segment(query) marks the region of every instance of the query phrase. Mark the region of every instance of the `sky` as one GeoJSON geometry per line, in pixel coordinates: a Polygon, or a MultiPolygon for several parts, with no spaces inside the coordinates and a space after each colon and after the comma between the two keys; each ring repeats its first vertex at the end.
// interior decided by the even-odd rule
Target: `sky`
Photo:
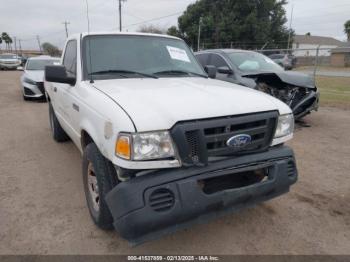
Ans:
{"type": "MultiPolygon", "coordinates": [[[[42,44],[48,41],[62,48],[66,38],[63,21],[69,21],[68,29],[69,34],[87,31],[86,0],[0,0],[0,32],[7,32],[21,41],[22,49],[38,49],[37,34],[42,44]]],[[[287,26],[289,26],[292,8],[293,12],[292,27],[297,34],[304,34],[310,31],[312,35],[329,36],[342,40],[346,39],[343,29],[344,22],[350,19],[350,0],[289,0],[289,4],[285,6],[288,19],[287,26]]],[[[173,25],[177,25],[177,19],[190,3],[194,4],[195,0],[128,0],[123,3],[123,27],[125,31],[135,31],[143,24],[151,24],[166,29],[173,25]],[[153,21],[145,23],[148,19],[153,21]]],[[[109,31],[118,29],[118,0],[87,0],[89,5],[90,31],[109,31]]]]}

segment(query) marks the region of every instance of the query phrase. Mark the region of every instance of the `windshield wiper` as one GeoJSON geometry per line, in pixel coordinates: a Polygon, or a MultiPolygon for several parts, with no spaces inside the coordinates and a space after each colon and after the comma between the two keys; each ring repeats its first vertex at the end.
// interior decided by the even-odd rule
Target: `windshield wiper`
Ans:
{"type": "Polygon", "coordinates": [[[188,71],[176,70],[163,70],[165,71],[161,71],[154,73],[155,75],[158,74],[182,74],[193,75],[205,78],[209,78],[207,77],[209,76],[198,73],[188,71]]]}
{"type": "Polygon", "coordinates": [[[121,74],[119,75],[124,76],[123,74],[135,74],[140,75],[146,77],[153,78],[157,79],[158,77],[154,75],[150,74],[143,73],[135,71],[125,70],[101,70],[103,71],[98,71],[90,73],[88,74],[91,75],[95,75],[112,74],[121,74]]]}

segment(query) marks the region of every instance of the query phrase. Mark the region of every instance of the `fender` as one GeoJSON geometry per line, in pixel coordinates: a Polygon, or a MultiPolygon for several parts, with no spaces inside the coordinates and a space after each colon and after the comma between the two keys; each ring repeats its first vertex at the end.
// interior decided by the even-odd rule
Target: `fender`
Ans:
{"type": "Polygon", "coordinates": [[[87,132],[98,148],[103,155],[104,155],[108,160],[109,156],[107,149],[105,145],[105,139],[102,134],[99,134],[96,127],[99,126],[95,124],[93,125],[87,118],[83,118],[80,124],[80,142],[78,147],[81,153],[83,153],[82,143],[81,142],[82,137],[81,135],[83,131],[87,132]]]}

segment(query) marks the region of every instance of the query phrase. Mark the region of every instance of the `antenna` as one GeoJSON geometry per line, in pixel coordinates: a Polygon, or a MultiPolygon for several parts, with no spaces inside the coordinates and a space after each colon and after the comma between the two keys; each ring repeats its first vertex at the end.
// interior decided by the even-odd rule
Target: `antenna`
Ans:
{"type": "Polygon", "coordinates": [[[122,2],[126,2],[128,0],[119,0],[119,30],[121,33],[122,29],[122,2]]]}
{"type": "MultiPolygon", "coordinates": [[[[87,15],[88,34],[88,42],[89,56],[89,60],[90,70],[92,71],[91,53],[90,38],[89,39],[90,32],[90,26],[89,13],[89,9],[88,0],[86,0],[86,5],[87,11],[86,15],[87,15]]],[[[94,83],[91,72],[90,73],[90,83],[94,83]]]]}
{"type": "MultiPolygon", "coordinates": [[[[290,46],[291,34],[292,29],[291,29],[293,17],[294,4],[293,6],[292,4],[291,15],[289,29],[288,42],[287,49],[289,49],[290,46]]],[[[289,50],[287,50],[288,53],[289,50]]]]}

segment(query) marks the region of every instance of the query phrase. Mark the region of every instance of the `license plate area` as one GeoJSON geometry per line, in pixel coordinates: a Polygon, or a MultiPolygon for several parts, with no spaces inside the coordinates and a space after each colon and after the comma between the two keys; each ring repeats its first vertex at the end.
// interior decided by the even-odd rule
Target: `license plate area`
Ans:
{"type": "Polygon", "coordinates": [[[198,185],[202,190],[206,194],[210,195],[218,192],[228,190],[241,188],[253,185],[258,183],[262,183],[268,180],[268,168],[264,168],[232,173],[205,179],[197,180],[198,185]]]}

